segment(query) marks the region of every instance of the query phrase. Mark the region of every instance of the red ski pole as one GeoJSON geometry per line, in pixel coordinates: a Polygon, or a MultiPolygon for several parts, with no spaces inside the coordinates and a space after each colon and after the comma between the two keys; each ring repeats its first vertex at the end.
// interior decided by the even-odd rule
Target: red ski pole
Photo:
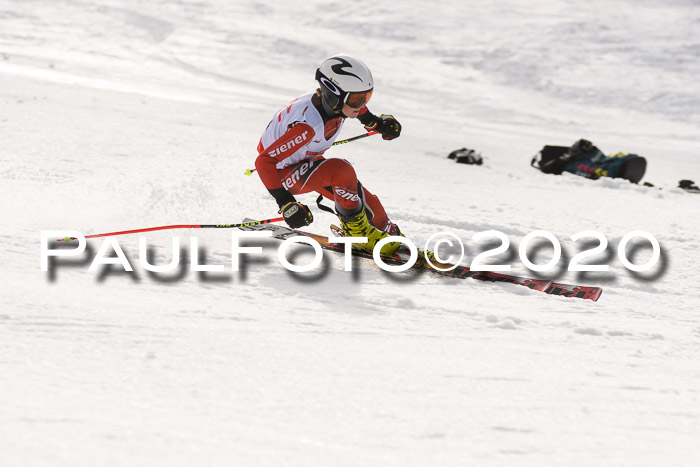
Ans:
{"type": "MultiPolygon", "coordinates": [[[[283,221],[284,217],[278,217],[259,221],[255,221],[233,224],[209,224],[173,225],[136,229],[105,233],[88,235],[85,236],[86,239],[90,238],[94,238],[129,234],[162,230],[196,228],[234,228],[251,226],[277,222],[283,221]]],[[[67,242],[73,240],[78,240],[74,237],[66,237],[58,240],[67,242]]]]}

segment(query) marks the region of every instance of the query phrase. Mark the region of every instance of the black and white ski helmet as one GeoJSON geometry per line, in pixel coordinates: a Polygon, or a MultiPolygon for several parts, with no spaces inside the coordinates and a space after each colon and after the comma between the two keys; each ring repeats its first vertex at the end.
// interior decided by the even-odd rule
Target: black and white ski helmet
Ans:
{"type": "Polygon", "coordinates": [[[356,108],[360,108],[368,102],[371,97],[373,89],[373,77],[368,67],[361,61],[351,56],[339,54],[326,59],[316,71],[316,80],[319,82],[323,101],[335,112],[340,112],[344,104],[356,108]]]}

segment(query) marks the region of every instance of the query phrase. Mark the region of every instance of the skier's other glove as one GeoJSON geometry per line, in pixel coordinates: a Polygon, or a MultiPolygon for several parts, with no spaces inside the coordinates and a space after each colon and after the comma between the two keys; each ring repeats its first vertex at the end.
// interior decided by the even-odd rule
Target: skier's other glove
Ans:
{"type": "Polygon", "coordinates": [[[279,213],[281,213],[286,223],[292,228],[299,228],[311,224],[313,221],[313,216],[308,207],[298,202],[294,201],[295,202],[290,202],[281,207],[279,213]]]}
{"type": "Polygon", "coordinates": [[[372,118],[372,121],[364,127],[368,132],[372,131],[376,131],[381,134],[384,140],[391,140],[399,137],[402,129],[401,125],[392,115],[382,114],[380,116],[372,118]]]}

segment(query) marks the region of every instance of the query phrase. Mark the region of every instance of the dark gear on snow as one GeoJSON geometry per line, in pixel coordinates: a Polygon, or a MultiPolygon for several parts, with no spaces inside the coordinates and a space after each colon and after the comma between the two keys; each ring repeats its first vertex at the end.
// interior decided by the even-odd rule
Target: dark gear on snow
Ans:
{"type": "Polygon", "coordinates": [[[644,175],[647,163],[645,158],[635,154],[619,153],[607,156],[588,140],[582,139],[574,143],[571,147],[545,145],[542,150],[532,158],[531,165],[545,173],[558,175],[566,171],[586,178],[597,179],[601,177],[618,178],[626,179],[633,183],[638,183],[644,175]]]}
{"type": "Polygon", "coordinates": [[[483,165],[483,159],[481,154],[471,149],[463,148],[451,152],[448,156],[449,159],[454,159],[458,163],[478,165],[483,165]]]}
{"type": "Polygon", "coordinates": [[[695,183],[691,180],[684,179],[679,181],[679,187],[687,192],[692,193],[699,194],[700,192],[700,187],[694,184],[695,183]]]}

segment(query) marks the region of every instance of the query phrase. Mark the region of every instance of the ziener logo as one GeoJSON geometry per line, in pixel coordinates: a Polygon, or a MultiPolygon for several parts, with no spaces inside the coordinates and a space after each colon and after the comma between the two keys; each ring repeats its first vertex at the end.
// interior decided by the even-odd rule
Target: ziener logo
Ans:
{"type": "Polygon", "coordinates": [[[298,167],[295,171],[282,182],[282,185],[288,190],[290,190],[294,184],[300,180],[301,176],[305,175],[312,166],[312,164],[308,162],[305,162],[298,167]]]}
{"type": "Polygon", "coordinates": [[[284,153],[293,148],[307,141],[307,137],[308,131],[304,131],[303,133],[292,140],[275,148],[268,152],[268,156],[274,157],[280,154],[284,153]]]}
{"type": "Polygon", "coordinates": [[[359,201],[360,199],[358,194],[347,191],[341,188],[335,188],[334,190],[337,195],[342,198],[345,199],[352,201],[359,201]]]}

